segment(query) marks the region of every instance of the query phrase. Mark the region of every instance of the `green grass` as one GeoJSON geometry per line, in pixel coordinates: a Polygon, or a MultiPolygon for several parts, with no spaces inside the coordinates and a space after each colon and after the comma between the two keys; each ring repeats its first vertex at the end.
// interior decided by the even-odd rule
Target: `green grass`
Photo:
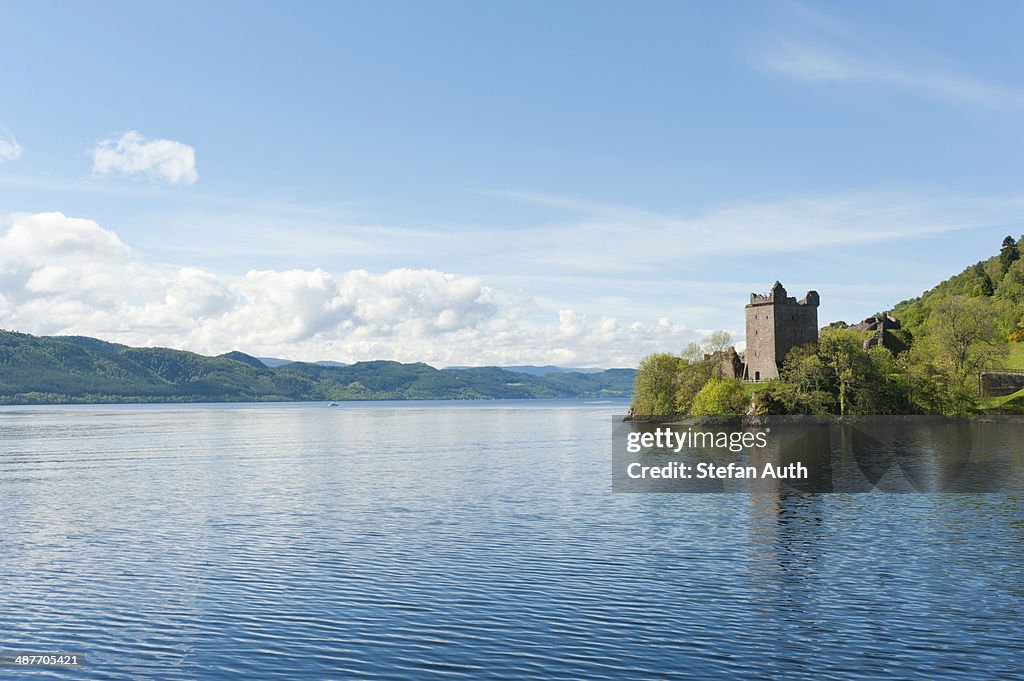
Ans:
{"type": "Polygon", "coordinates": [[[1009,369],[1024,369],[1024,342],[1009,342],[1009,353],[1005,360],[1005,367],[1009,369]]]}
{"type": "Polygon", "coordinates": [[[995,397],[984,397],[981,401],[981,409],[986,410],[1000,408],[1012,401],[1024,402],[1024,389],[1008,395],[995,397]]]}

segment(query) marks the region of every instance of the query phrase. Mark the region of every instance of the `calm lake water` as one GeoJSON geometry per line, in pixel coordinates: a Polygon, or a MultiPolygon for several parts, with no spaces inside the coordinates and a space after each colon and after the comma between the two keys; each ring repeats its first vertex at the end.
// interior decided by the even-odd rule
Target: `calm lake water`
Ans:
{"type": "Polygon", "coordinates": [[[244,405],[21,407],[0,410],[0,650],[86,652],[87,668],[78,671],[0,670],[0,678],[178,679],[493,678],[957,678],[1024,678],[1024,501],[1016,494],[613,494],[611,490],[611,415],[625,411],[623,403],[517,402],[244,405]]]}

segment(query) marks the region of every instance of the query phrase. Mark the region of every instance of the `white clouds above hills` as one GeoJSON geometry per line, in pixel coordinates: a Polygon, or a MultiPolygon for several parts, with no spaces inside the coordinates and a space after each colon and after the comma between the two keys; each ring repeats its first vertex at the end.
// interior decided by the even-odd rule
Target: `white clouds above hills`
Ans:
{"type": "Polygon", "coordinates": [[[430,269],[396,269],[382,273],[354,270],[335,274],[322,270],[252,270],[241,276],[226,276],[194,267],[175,267],[148,263],[113,232],[90,220],[51,213],[9,215],[6,231],[0,237],[0,327],[33,333],[90,335],[127,344],[164,345],[213,354],[238,349],[257,355],[274,355],[305,359],[425,361],[439,365],[473,363],[556,363],[584,365],[634,365],[641,355],[655,350],[678,349],[701,334],[664,318],[653,324],[623,324],[610,316],[592,320],[566,309],[548,323],[527,321],[531,303],[494,290],[477,277],[458,276],[430,269]]]}
{"type": "Polygon", "coordinates": [[[104,176],[116,173],[129,176],[142,175],[157,180],[177,185],[192,185],[199,179],[195,166],[195,152],[194,148],[181,142],[165,139],[148,140],[138,131],[129,131],[117,138],[109,138],[100,140],[92,152],[94,174],[104,176]]]}

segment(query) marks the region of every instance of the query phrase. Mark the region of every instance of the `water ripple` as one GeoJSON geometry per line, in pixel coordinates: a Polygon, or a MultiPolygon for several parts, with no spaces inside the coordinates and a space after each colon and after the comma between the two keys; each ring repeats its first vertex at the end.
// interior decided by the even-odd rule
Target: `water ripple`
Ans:
{"type": "MultiPolygon", "coordinates": [[[[11,409],[0,411],[1,648],[86,651],[89,679],[525,678],[579,679],[760,677],[798,679],[1021,677],[1024,646],[1024,503],[1013,495],[613,495],[610,491],[610,414],[621,405],[517,404],[415,406],[384,404],[327,410],[313,405],[11,409]]],[[[18,678],[67,678],[60,671],[18,671],[18,678]]]]}

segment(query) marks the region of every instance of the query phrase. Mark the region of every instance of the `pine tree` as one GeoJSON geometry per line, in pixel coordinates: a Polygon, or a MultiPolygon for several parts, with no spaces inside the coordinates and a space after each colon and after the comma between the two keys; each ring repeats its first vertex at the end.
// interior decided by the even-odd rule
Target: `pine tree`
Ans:
{"type": "Polygon", "coordinates": [[[1019,249],[1014,239],[1010,236],[1006,236],[1003,241],[999,256],[1000,263],[1005,274],[1013,263],[1020,258],[1019,249]]]}
{"type": "Polygon", "coordinates": [[[987,273],[982,280],[981,288],[981,292],[983,296],[991,297],[994,295],[995,291],[992,279],[987,273]]]}

